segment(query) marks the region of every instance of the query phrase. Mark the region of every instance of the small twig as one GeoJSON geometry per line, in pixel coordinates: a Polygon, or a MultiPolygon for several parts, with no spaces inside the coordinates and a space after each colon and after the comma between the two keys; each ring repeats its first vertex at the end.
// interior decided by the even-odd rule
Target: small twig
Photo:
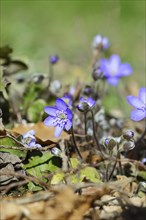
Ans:
{"type": "Polygon", "coordinates": [[[68,169],[68,157],[66,156],[65,149],[64,139],[62,139],[59,144],[61,150],[62,164],[63,162],[62,167],[62,169],[65,173],[68,169]]]}
{"type": "Polygon", "coordinates": [[[4,190],[5,191],[1,194],[5,194],[9,192],[8,191],[15,187],[18,187],[26,184],[30,181],[26,180],[22,180],[24,181],[20,181],[18,182],[12,183],[6,186],[2,186],[1,185],[0,190],[4,190]]]}
{"type": "Polygon", "coordinates": [[[14,172],[4,172],[0,171],[0,177],[2,175],[6,175],[15,176],[25,179],[26,179],[31,182],[34,181],[32,182],[37,182],[39,184],[45,188],[43,189],[47,189],[49,187],[48,184],[34,176],[30,175],[29,176],[14,172]]]}

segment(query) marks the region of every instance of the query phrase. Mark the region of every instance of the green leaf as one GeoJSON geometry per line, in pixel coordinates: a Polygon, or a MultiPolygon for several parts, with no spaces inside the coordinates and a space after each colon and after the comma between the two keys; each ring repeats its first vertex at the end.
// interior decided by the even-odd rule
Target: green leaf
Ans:
{"type": "Polygon", "coordinates": [[[78,166],[80,163],[78,159],[76,158],[71,158],[70,160],[72,168],[76,169],[77,167],[78,169],[78,166]]]}
{"type": "Polygon", "coordinates": [[[146,171],[139,171],[137,175],[137,176],[141,178],[145,181],[146,181],[146,171]]]}
{"type": "Polygon", "coordinates": [[[101,182],[100,176],[98,172],[95,168],[91,167],[88,167],[81,169],[78,173],[71,176],[71,182],[74,183],[78,183],[83,182],[85,178],[89,181],[94,183],[101,182]]]}
{"type": "Polygon", "coordinates": [[[27,153],[24,149],[24,151],[22,150],[16,149],[12,149],[12,147],[19,147],[20,145],[10,138],[8,137],[2,137],[4,138],[0,138],[0,147],[1,145],[0,150],[2,152],[8,152],[22,158],[25,158],[27,153]],[[1,146],[7,146],[9,147],[10,145],[10,148],[6,148],[1,146]]]}
{"type": "Polygon", "coordinates": [[[44,107],[46,106],[46,102],[44,100],[40,99],[37,100],[30,105],[27,111],[27,117],[29,121],[36,122],[40,120],[40,115],[41,117],[43,110],[44,112],[44,107]]]}
{"type": "Polygon", "coordinates": [[[61,166],[62,161],[60,157],[53,156],[51,153],[52,152],[45,152],[40,155],[32,156],[27,164],[23,165],[23,168],[25,168],[27,173],[28,173],[39,178],[44,181],[47,181],[43,176],[45,172],[54,172],[58,170],[61,166]]]}
{"type": "Polygon", "coordinates": [[[52,179],[51,180],[51,184],[58,184],[62,182],[63,182],[65,174],[64,173],[60,171],[60,172],[57,173],[53,175],[52,179]]]}
{"type": "Polygon", "coordinates": [[[40,186],[35,185],[33,182],[29,182],[27,185],[29,190],[32,191],[38,191],[42,190],[42,187],[40,186]]]}

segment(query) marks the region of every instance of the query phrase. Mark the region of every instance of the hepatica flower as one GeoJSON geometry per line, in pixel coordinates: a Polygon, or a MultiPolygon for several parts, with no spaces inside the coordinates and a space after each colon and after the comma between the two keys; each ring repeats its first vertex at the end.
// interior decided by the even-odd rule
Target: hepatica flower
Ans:
{"type": "Polygon", "coordinates": [[[127,96],[127,100],[129,104],[135,108],[131,113],[130,118],[135,121],[139,121],[145,118],[146,118],[146,88],[140,88],[139,92],[139,96],[138,97],[134,96],[127,96]]]}
{"type": "Polygon", "coordinates": [[[108,83],[114,86],[116,86],[118,83],[120,78],[126,76],[130,75],[132,73],[132,69],[129,63],[121,63],[120,57],[119,56],[115,54],[116,55],[112,55],[109,60],[107,60],[104,58],[101,59],[101,70],[103,71],[105,79],[106,78],[108,82],[108,83]]]}
{"type": "Polygon", "coordinates": [[[69,107],[61,98],[57,98],[55,106],[46,106],[44,109],[45,112],[50,115],[44,120],[44,125],[47,126],[52,126],[56,127],[55,130],[55,134],[54,132],[55,137],[59,137],[64,129],[68,130],[66,131],[70,130],[70,129],[72,125],[72,112],[69,108],[69,107]]]}
{"type": "Polygon", "coordinates": [[[95,49],[99,49],[97,48],[104,50],[108,48],[109,46],[109,41],[107,37],[103,37],[103,36],[99,34],[95,36],[93,40],[92,47],[95,49]]]}
{"type": "Polygon", "coordinates": [[[70,108],[72,105],[72,96],[68,93],[66,93],[62,98],[62,99],[70,108]]]}
{"type": "Polygon", "coordinates": [[[37,148],[43,147],[41,145],[36,143],[36,139],[34,135],[35,135],[35,131],[33,130],[31,130],[22,135],[22,143],[28,147],[31,147],[29,148],[34,147],[39,147],[37,148]]]}
{"type": "Polygon", "coordinates": [[[87,99],[86,99],[82,97],[81,96],[79,104],[77,105],[77,109],[80,111],[84,112],[88,111],[94,107],[96,103],[97,102],[90,97],[87,99]]]}

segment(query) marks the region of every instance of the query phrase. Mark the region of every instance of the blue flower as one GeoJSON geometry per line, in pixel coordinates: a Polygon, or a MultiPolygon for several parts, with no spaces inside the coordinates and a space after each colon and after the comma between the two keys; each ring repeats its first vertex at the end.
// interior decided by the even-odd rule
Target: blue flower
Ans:
{"type": "Polygon", "coordinates": [[[139,121],[145,118],[146,118],[146,88],[140,88],[139,93],[139,97],[133,96],[127,96],[127,100],[130,105],[131,105],[135,108],[137,108],[131,112],[130,118],[135,121],[139,121]]]}
{"type": "Polygon", "coordinates": [[[84,112],[88,111],[94,107],[96,103],[97,102],[90,97],[87,99],[86,99],[82,97],[81,96],[79,104],[77,105],[77,109],[80,111],[84,112]]]}
{"type": "Polygon", "coordinates": [[[117,55],[112,55],[109,60],[107,60],[104,58],[101,59],[101,70],[103,71],[105,79],[106,78],[108,82],[108,83],[114,86],[116,86],[118,83],[120,78],[126,76],[130,75],[132,73],[132,69],[129,63],[121,63],[120,57],[117,55]]]}
{"type": "Polygon", "coordinates": [[[56,64],[58,62],[59,58],[59,57],[55,55],[51,55],[53,56],[50,56],[50,63],[52,64],[56,64]]]}
{"type": "Polygon", "coordinates": [[[69,107],[61,98],[57,98],[56,102],[56,106],[46,106],[44,109],[45,112],[50,115],[44,120],[44,125],[47,126],[55,126],[55,134],[54,132],[55,137],[59,137],[64,129],[68,130],[66,131],[70,130],[70,129],[72,125],[72,112],[69,108],[69,107]]]}
{"type": "Polygon", "coordinates": [[[41,145],[36,143],[36,139],[34,135],[35,135],[35,131],[33,130],[31,130],[22,135],[22,143],[28,147],[31,147],[29,148],[34,147],[40,147],[38,148],[43,147],[41,145]]]}
{"type": "Polygon", "coordinates": [[[109,46],[109,41],[107,37],[103,37],[103,36],[99,34],[95,36],[93,40],[92,47],[95,49],[99,49],[97,48],[104,50],[108,48],[109,46]]]}
{"type": "Polygon", "coordinates": [[[70,108],[72,105],[72,96],[68,93],[67,93],[61,98],[70,108]]]}

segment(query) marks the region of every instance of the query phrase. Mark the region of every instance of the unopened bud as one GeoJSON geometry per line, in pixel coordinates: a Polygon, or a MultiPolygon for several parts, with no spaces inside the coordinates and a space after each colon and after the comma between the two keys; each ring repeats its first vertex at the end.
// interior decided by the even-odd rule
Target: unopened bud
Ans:
{"type": "Polygon", "coordinates": [[[134,141],[128,141],[124,143],[123,146],[123,150],[127,152],[128,151],[132,150],[135,146],[135,145],[134,141]]]}
{"type": "Polygon", "coordinates": [[[60,149],[59,149],[55,147],[54,148],[53,147],[51,151],[52,153],[53,154],[56,156],[59,156],[61,152],[60,149]]]}
{"type": "Polygon", "coordinates": [[[115,140],[115,138],[114,140],[111,136],[111,138],[106,138],[104,141],[105,146],[106,146],[111,150],[116,146],[117,142],[115,140]]]}
{"type": "Polygon", "coordinates": [[[134,136],[134,132],[130,130],[129,130],[125,132],[124,132],[123,136],[127,141],[131,140],[134,136]]]}

